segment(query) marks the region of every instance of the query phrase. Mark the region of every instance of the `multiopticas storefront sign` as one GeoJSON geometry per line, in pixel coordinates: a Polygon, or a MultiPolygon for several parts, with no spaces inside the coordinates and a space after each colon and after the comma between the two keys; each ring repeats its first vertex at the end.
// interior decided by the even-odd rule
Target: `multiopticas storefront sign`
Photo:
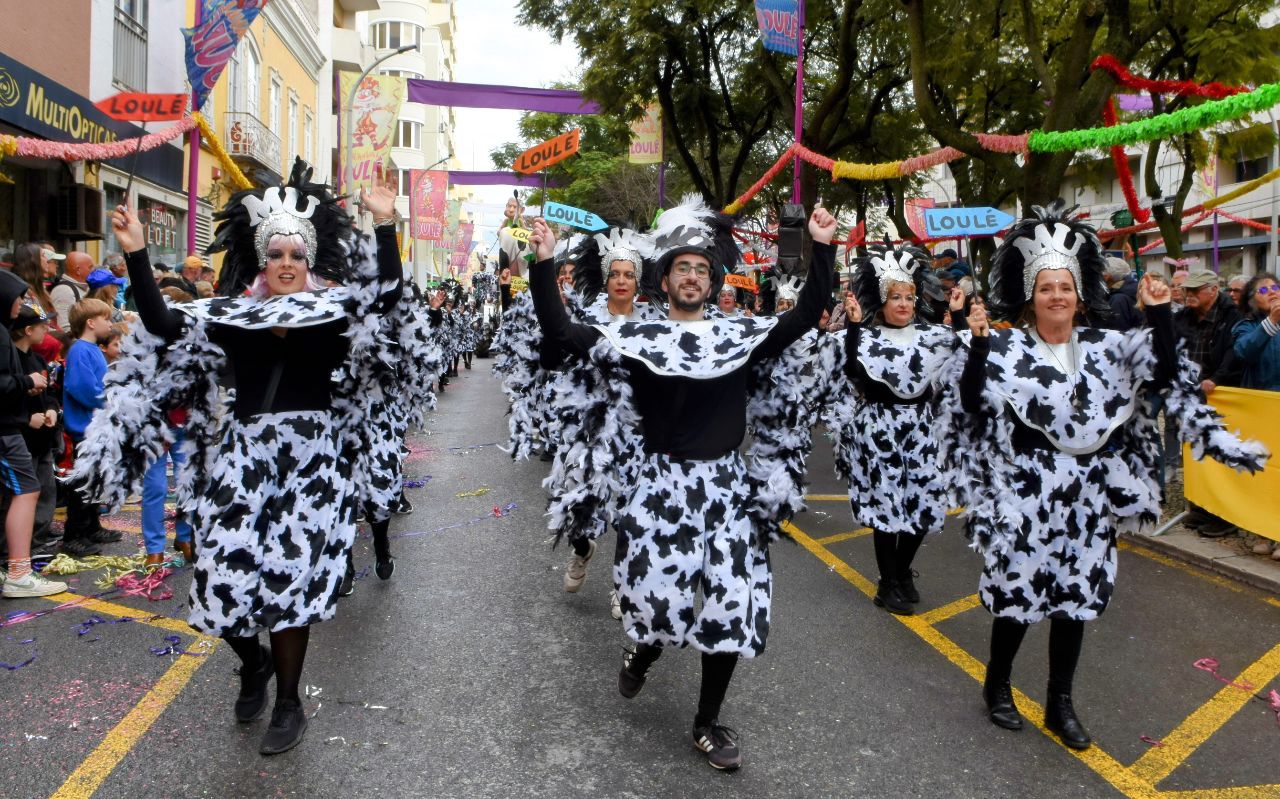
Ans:
{"type": "MultiPolygon", "coordinates": [[[[49,140],[67,142],[106,143],[142,135],[142,129],[132,124],[113,120],[101,111],[88,99],[0,52],[0,121],[49,140]]],[[[163,146],[138,155],[138,175],[173,190],[182,191],[183,150],[172,146],[163,146]]],[[[106,162],[127,170],[130,165],[127,158],[106,162]]]]}

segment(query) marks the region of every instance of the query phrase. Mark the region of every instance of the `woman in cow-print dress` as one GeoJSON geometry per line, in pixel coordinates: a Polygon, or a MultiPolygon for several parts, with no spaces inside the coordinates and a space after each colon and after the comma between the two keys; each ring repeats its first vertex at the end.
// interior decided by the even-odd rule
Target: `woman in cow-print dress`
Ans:
{"type": "Polygon", "coordinates": [[[1023,726],[1009,686],[1013,660],[1029,624],[1050,618],[1048,698],[1044,723],[1069,747],[1085,750],[1092,742],[1072,707],[1073,680],[1086,623],[1105,611],[1115,586],[1117,533],[1152,526],[1160,512],[1156,464],[1159,435],[1149,401],[1154,392],[1168,389],[1170,414],[1198,450],[1239,468],[1259,469],[1266,453],[1226,435],[1181,372],[1170,316],[1168,287],[1146,279],[1139,289],[1149,328],[1124,333],[1077,325],[1077,316],[1104,313],[1107,306],[1101,247],[1092,229],[1071,219],[1061,200],[1014,225],[994,257],[988,303],[998,316],[1019,322],[1013,329],[991,331],[984,307],[972,309],[962,341],[969,348],[958,381],[950,382],[938,429],[966,511],[969,532],[985,559],[979,590],[981,601],[994,617],[984,694],[991,722],[1010,730],[1023,726]]]}
{"type": "MultiPolygon", "coordinates": [[[[829,428],[835,433],[837,470],[846,479],[855,522],[872,528],[874,551],[880,576],[874,603],[895,614],[910,615],[920,598],[913,579],[912,561],[926,534],[941,532],[951,491],[937,458],[937,444],[933,437],[934,395],[932,384],[954,352],[956,337],[948,327],[916,321],[934,319],[943,294],[926,253],[916,248],[881,246],[857,262],[852,291],[845,298],[846,315],[854,323],[846,326],[844,375],[851,384],[828,409],[829,428]]],[[[964,301],[961,295],[952,299],[953,304],[964,301]]]]}
{"type": "Polygon", "coordinates": [[[394,230],[394,194],[384,186],[362,194],[363,207],[373,213],[377,240],[376,277],[359,283],[350,272],[358,251],[373,257],[367,242],[353,240],[349,218],[324,187],[309,182],[310,171],[298,162],[288,186],[242,192],[228,201],[213,248],[227,249],[220,285],[224,297],[171,309],[165,306],[151,275],[138,217],[122,206],[113,216],[113,228],[125,251],[141,317],[148,333],[173,344],[160,361],[194,349],[222,355],[235,381],[234,411],[222,420],[200,420],[219,432],[215,455],[204,457],[203,472],[195,472],[197,551],[188,620],[197,630],[222,637],[242,660],[240,693],[234,707],[237,721],[251,722],[264,712],[270,677],[277,677],[275,708],[260,747],[261,754],[281,753],[300,743],[307,724],[298,690],[311,624],[331,618],[347,555],[354,539],[356,507],[362,489],[352,475],[368,447],[352,446],[352,439],[374,428],[358,386],[335,384],[344,375],[355,377],[355,350],[378,337],[379,315],[390,311],[399,299],[402,274],[394,230]],[[325,290],[318,278],[351,281],[347,286],[325,290]],[[270,649],[258,643],[261,631],[270,633],[270,649]]]}

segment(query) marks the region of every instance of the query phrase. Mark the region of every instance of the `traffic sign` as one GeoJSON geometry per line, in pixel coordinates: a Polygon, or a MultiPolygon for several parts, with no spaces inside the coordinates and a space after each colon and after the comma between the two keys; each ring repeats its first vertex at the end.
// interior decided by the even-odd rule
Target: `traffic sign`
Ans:
{"type": "Polygon", "coordinates": [[[549,222],[570,226],[593,232],[608,229],[608,224],[596,214],[571,206],[547,200],[542,210],[544,219],[549,222]]]}
{"type": "Polygon", "coordinates": [[[926,234],[929,238],[943,238],[961,236],[991,236],[1006,228],[1015,221],[1015,217],[998,209],[989,207],[975,207],[973,208],[933,208],[924,210],[926,234]]]}

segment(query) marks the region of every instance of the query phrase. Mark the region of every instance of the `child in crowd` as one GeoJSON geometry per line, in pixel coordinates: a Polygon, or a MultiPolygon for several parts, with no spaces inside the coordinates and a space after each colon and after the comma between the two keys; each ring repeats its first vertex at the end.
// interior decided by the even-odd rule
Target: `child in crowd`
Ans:
{"type": "MultiPolygon", "coordinates": [[[[22,431],[40,487],[40,493],[35,512],[31,551],[33,557],[47,557],[57,553],[62,537],[53,530],[53,519],[57,497],[57,486],[54,470],[54,449],[61,436],[60,423],[60,408],[49,387],[29,394],[25,399],[27,422],[22,431]]],[[[48,333],[50,318],[38,307],[32,304],[23,304],[10,327],[10,335],[25,374],[41,373],[53,383],[50,366],[37,351],[48,333]]]]}
{"type": "Polygon", "coordinates": [[[8,329],[20,312],[28,286],[21,278],[6,271],[0,271],[0,359],[0,489],[13,496],[5,516],[5,536],[8,549],[8,568],[1,594],[6,598],[21,598],[52,595],[66,591],[65,583],[46,580],[31,571],[30,549],[35,515],[41,488],[30,453],[21,432],[32,421],[26,406],[27,397],[47,388],[47,376],[40,372],[25,372],[19,349],[13,345],[8,329]]]}
{"type": "Polygon", "coordinates": [[[108,365],[115,362],[120,356],[123,336],[127,329],[121,324],[112,324],[107,331],[99,340],[98,345],[102,351],[108,365]]]}
{"type": "MultiPolygon", "coordinates": [[[[64,415],[66,428],[74,444],[79,444],[94,412],[102,406],[104,385],[108,363],[98,343],[111,332],[111,307],[101,300],[89,298],[77,302],[71,309],[69,319],[73,342],[67,354],[64,381],[64,415]]],[[[95,503],[87,502],[77,491],[68,493],[63,551],[76,556],[82,556],[98,549],[97,545],[120,541],[122,536],[119,532],[102,528],[100,520],[100,509],[95,503]]]]}

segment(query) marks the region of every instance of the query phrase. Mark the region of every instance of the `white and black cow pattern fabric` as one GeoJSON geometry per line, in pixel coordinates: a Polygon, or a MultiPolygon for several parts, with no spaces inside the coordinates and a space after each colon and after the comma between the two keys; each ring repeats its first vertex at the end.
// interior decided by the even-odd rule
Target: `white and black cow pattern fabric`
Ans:
{"type": "Polygon", "coordinates": [[[355,495],[350,473],[352,463],[342,457],[339,429],[327,412],[263,414],[247,422],[231,421],[212,466],[211,483],[220,489],[197,499],[194,512],[198,552],[190,595],[190,625],[210,635],[246,636],[312,624],[333,617],[338,584],[345,570],[345,555],[355,539],[355,495]]]}
{"type": "MultiPolygon", "coordinates": [[[[885,404],[866,398],[848,378],[843,369],[847,338],[839,335],[838,389],[827,407],[828,430],[833,439],[836,471],[847,482],[854,523],[893,534],[922,535],[941,532],[952,500],[949,482],[938,458],[938,443],[933,434],[935,401],[898,405],[885,404]]],[[[939,325],[916,325],[910,339],[891,338],[878,326],[867,326],[859,332],[858,361],[867,376],[903,399],[918,399],[930,390],[949,361],[955,357],[956,337],[949,328],[939,325]]]]}
{"type": "Polygon", "coordinates": [[[476,325],[472,314],[464,310],[455,310],[458,319],[460,339],[459,348],[460,353],[473,353],[476,348],[478,335],[476,325]]]}
{"type": "MultiPolygon", "coordinates": [[[[935,426],[945,472],[953,481],[973,545],[985,557],[979,596],[992,614],[1031,623],[1045,618],[1092,619],[1105,610],[1115,585],[1117,533],[1148,531],[1158,519],[1160,507],[1157,473],[1160,436],[1150,390],[1142,384],[1156,369],[1149,331],[1137,330],[1122,334],[1106,332],[1109,350],[1093,349],[1090,367],[1112,386],[1130,386],[1137,395],[1125,420],[1112,434],[1106,448],[1085,454],[1035,449],[1020,451],[1013,447],[1014,412],[1009,397],[1045,397],[1032,389],[1019,393],[997,385],[997,375],[1040,374],[1053,384],[1049,358],[1028,346],[1033,341],[1021,331],[993,331],[992,338],[1007,337],[998,347],[994,340],[979,414],[964,412],[958,389],[965,358],[955,358],[938,380],[939,405],[935,426]]],[[[1226,433],[1195,394],[1194,375],[1181,372],[1169,390],[1170,415],[1185,434],[1240,468],[1259,468],[1267,455],[1255,442],[1242,442],[1226,433]]],[[[1111,426],[1095,414],[1077,414],[1067,393],[1058,398],[1068,409],[1018,408],[1016,418],[1042,420],[1065,440],[1082,447],[1111,426]],[[1053,425],[1053,420],[1072,419],[1088,420],[1090,432],[1053,425]]],[[[1100,331],[1078,329],[1081,341],[1101,341],[1100,331]]],[[[1122,410],[1131,404],[1106,391],[1100,395],[1122,410]]],[[[1180,355],[1182,369],[1189,363],[1180,355]]]]}
{"type": "Polygon", "coordinates": [[[715,461],[674,462],[661,455],[646,456],[637,483],[619,517],[614,577],[628,637],[639,643],[695,648],[707,653],[736,653],[749,658],[763,653],[769,629],[772,579],[768,549],[758,545],[755,527],[746,510],[748,497],[741,458],[735,453],[715,461]]]}
{"type": "Polygon", "coordinates": [[[545,440],[546,374],[539,364],[539,350],[542,339],[542,332],[536,317],[530,292],[523,292],[516,295],[505,313],[492,346],[494,357],[492,372],[499,378],[510,405],[508,422],[510,455],[516,459],[529,458],[539,441],[545,440]]]}
{"type": "Polygon", "coordinates": [[[746,365],[752,353],[762,342],[777,322],[776,317],[728,318],[721,318],[692,321],[661,320],[598,324],[594,325],[620,353],[643,363],[656,374],[664,376],[707,378],[722,376],[746,365]]]}
{"type": "Polygon", "coordinates": [[[315,292],[302,292],[265,298],[243,297],[232,298],[218,297],[198,300],[173,306],[180,311],[194,318],[244,329],[297,328],[319,325],[343,319],[348,315],[353,292],[346,287],[334,287],[315,292]]]}

